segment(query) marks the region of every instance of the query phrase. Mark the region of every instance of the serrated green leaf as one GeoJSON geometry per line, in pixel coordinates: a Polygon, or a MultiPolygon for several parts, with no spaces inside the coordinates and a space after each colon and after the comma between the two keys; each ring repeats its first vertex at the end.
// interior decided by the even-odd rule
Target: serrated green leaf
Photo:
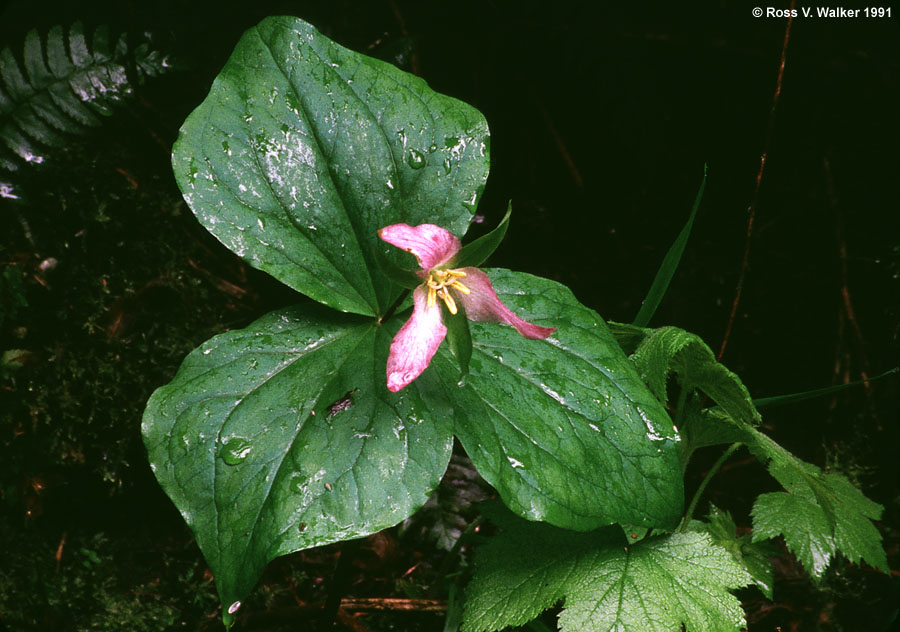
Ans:
{"type": "Polygon", "coordinates": [[[74,22],[69,29],[69,46],[70,56],[76,67],[83,68],[90,66],[94,61],[86,42],[83,25],[79,22],[74,22]]]}
{"type": "Polygon", "coordinates": [[[113,58],[113,52],[110,43],[110,34],[107,25],[100,25],[95,29],[92,39],[93,54],[94,60],[98,63],[106,62],[113,58]]]}
{"type": "Polygon", "coordinates": [[[768,599],[773,599],[773,570],[769,557],[775,554],[775,550],[764,542],[753,542],[750,534],[738,537],[737,527],[729,513],[711,505],[707,523],[697,521],[691,522],[691,529],[704,531],[709,534],[715,544],[727,550],[734,560],[748,571],[754,583],[768,599]]]}
{"type": "Polygon", "coordinates": [[[60,110],[70,117],[76,122],[86,126],[93,127],[100,125],[100,120],[95,113],[74,94],[69,84],[61,82],[50,86],[49,93],[53,102],[60,110]]]}
{"type": "Polygon", "coordinates": [[[762,420],[753,405],[752,398],[738,376],[717,361],[711,349],[696,335],[675,327],[663,327],[651,331],[639,345],[632,358],[642,377],[656,397],[664,403],[668,401],[667,378],[670,372],[674,372],[678,377],[683,389],[699,388],[715,401],[732,418],[749,425],[756,425],[762,420]]]}
{"type": "Polygon", "coordinates": [[[455,432],[482,476],[496,488],[508,506],[524,517],[582,531],[615,522],[673,528],[681,515],[683,500],[679,439],[663,406],[653,397],[596,312],[581,305],[567,288],[551,281],[507,270],[487,270],[500,299],[522,318],[542,326],[557,327],[557,331],[545,340],[526,340],[510,327],[487,323],[472,323],[473,352],[469,376],[461,387],[456,385],[459,368],[443,347],[431,362],[454,407],[455,432]]]}
{"type": "Polygon", "coordinates": [[[780,449],[777,453],[767,453],[772,459],[769,466],[770,472],[787,491],[764,494],[757,498],[752,511],[755,541],[783,535],[788,548],[795,554],[813,578],[821,579],[838,551],[853,563],[863,560],[881,571],[888,572],[886,556],[881,544],[881,534],[871,521],[880,518],[882,507],[867,498],[844,477],[834,473],[826,473],[780,449]]]}
{"type": "Polygon", "coordinates": [[[498,226],[487,234],[463,246],[452,262],[452,266],[457,268],[470,266],[476,268],[489,258],[501,243],[505,236],[511,215],[511,201],[508,209],[498,226]]]}
{"type": "Polygon", "coordinates": [[[172,155],[176,178],[188,203],[202,224],[230,249],[294,289],[339,310],[367,314],[384,314],[401,290],[377,272],[372,251],[381,246],[377,229],[397,222],[438,224],[459,235],[465,232],[483,187],[489,168],[487,123],[473,107],[432,91],[425,82],[386,63],[352,52],[328,40],[310,25],[296,18],[272,17],[246,32],[212,87],[209,95],[186,121],[172,155]]]}
{"type": "Polygon", "coordinates": [[[540,523],[514,522],[506,519],[503,532],[476,552],[474,578],[468,587],[463,632],[485,632],[523,623],[560,600],[566,600],[559,621],[562,632],[675,632],[683,624],[688,632],[735,632],[745,624],[740,602],[727,591],[747,585],[751,578],[724,549],[714,544],[707,534],[689,532],[648,538],[630,546],[621,546],[621,531],[614,527],[589,533],[575,533],[540,523]]]}
{"type": "MultiPolygon", "coordinates": [[[[718,436],[725,442],[739,441],[745,443],[754,455],[768,465],[769,472],[787,491],[764,494],[758,497],[752,509],[754,542],[783,535],[788,548],[795,553],[809,574],[820,580],[836,553],[841,553],[852,562],[864,561],[883,572],[888,570],[880,533],[871,521],[879,519],[883,508],[867,498],[844,477],[835,473],[824,473],[817,467],[798,458],[756,429],[734,420],[719,409],[698,415],[698,424],[707,424],[713,436],[718,436]]],[[[693,437],[695,432],[702,432],[692,428],[689,433],[693,437]]]]}
{"type": "Polygon", "coordinates": [[[61,79],[69,77],[74,71],[74,66],[67,53],[65,47],[65,41],[61,25],[57,25],[49,28],[47,39],[47,58],[49,67],[51,71],[57,78],[61,79]]]}
{"type": "Polygon", "coordinates": [[[39,34],[36,30],[31,30],[26,36],[24,44],[24,52],[23,59],[25,68],[31,83],[35,88],[41,89],[53,82],[55,78],[45,63],[43,55],[43,48],[39,34]]]}
{"type": "Polygon", "coordinates": [[[34,92],[33,88],[24,77],[22,74],[17,61],[9,48],[4,48],[0,53],[0,68],[2,71],[0,78],[5,86],[11,99],[18,102],[28,99],[34,92]]]}
{"type": "MultiPolygon", "coordinates": [[[[145,411],[142,429],[152,468],[160,482],[194,532],[213,573],[225,609],[248,594],[267,563],[275,557],[301,549],[370,534],[405,519],[425,502],[446,468],[453,442],[442,395],[426,376],[396,395],[386,391],[384,369],[391,333],[386,325],[378,326],[309,306],[273,312],[244,329],[218,335],[188,355],[172,382],[154,392],[145,411]]],[[[395,319],[390,326],[395,332],[401,323],[395,319]]]]}
{"type": "Polygon", "coordinates": [[[646,337],[653,330],[639,327],[629,324],[620,323],[612,321],[607,321],[607,325],[617,342],[626,354],[630,356],[634,353],[639,345],[646,337]]]}

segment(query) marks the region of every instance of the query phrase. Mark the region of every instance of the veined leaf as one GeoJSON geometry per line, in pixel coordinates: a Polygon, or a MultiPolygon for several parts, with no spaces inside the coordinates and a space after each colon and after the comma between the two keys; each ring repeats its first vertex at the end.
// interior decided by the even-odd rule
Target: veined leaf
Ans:
{"type": "Polygon", "coordinates": [[[762,421],[753,404],[752,398],[738,376],[717,361],[711,349],[696,335],[675,327],[663,327],[649,332],[632,356],[632,360],[655,396],[663,402],[668,402],[666,384],[669,373],[674,372],[678,377],[683,389],[691,390],[697,388],[709,395],[727,414],[745,424],[755,425],[762,421]]]}
{"type": "MultiPolygon", "coordinates": [[[[376,230],[398,222],[438,224],[461,236],[467,228],[488,175],[488,129],[484,117],[471,106],[433,91],[422,80],[381,61],[344,49],[296,17],[271,17],[245,33],[202,104],[187,118],[173,152],[173,168],[185,198],[201,223],[232,251],[291,287],[335,309],[369,315],[383,315],[401,290],[379,273],[372,251],[383,247],[376,230]]],[[[397,262],[410,256],[398,251],[389,255],[397,262]]]]}
{"type": "Polygon", "coordinates": [[[769,459],[769,471],[787,491],[764,494],[757,498],[752,511],[755,541],[783,535],[788,548],[796,555],[813,578],[820,579],[838,551],[852,562],[864,561],[883,572],[888,572],[886,556],[881,543],[881,534],[871,521],[880,519],[883,507],[867,498],[844,477],[835,473],[823,473],[818,467],[804,462],[788,452],[765,435],[750,429],[754,441],[749,444],[752,450],[769,459]]]}
{"type": "Polygon", "coordinates": [[[679,439],[664,408],[649,391],[596,312],[581,305],[567,288],[551,281],[498,268],[488,271],[500,300],[529,322],[558,329],[546,340],[524,340],[513,328],[487,323],[471,323],[473,349],[468,378],[458,387],[459,366],[443,347],[432,361],[454,409],[455,432],[481,475],[497,489],[508,506],[524,517],[582,531],[615,522],[658,527],[674,527],[681,513],[683,500],[679,439]]]}
{"type": "Polygon", "coordinates": [[[507,517],[498,521],[504,531],[476,551],[475,574],[469,585],[463,621],[463,632],[485,632],[523,623],[560,600],[565,600],[559,622],[562,632],[674,632],[683,624],[688,632],[735,632],[745,625],[739,601],[727,591],[749,584],[749,574],[706,534],[688,532],[647,538],[629,546],[622,546],[620,530],[614,527],[589,533],[575,533],[540,523],[531,523],[507,517]]]}
{"type": "Polygon", "coordinates": [[[824,473],[816,466],[803,461],[754,428],[734,420],[718,408],[691,418],[691,427],[684,429],[693,441],[696,436],[707,445],[741,441],[763,462],[767,464],[770,473],[787,491],[764,494],[757,498],[752,511],[755,542],[783,535],[788,548],[797,556],[812,577],[820,579],[836,554],[841,553],[852,562],[864,561],[881,571],[887,571],[886,556],[881,544],[881,535],[871,521],[880,518],[883,507],[867,498],[844,477],[835,473],[824,473]]]}
{"type": "Polygon", "coordinates": [[[385,364],[391,334],[382,327],[308,306],[270,313],[245,329],[218,335],[188,355],[174,380],[154,393],[144,414],[143,432],[152,468],[160,482],[194,532],[213,573],[225,609],[247,595],[270,559],[297,550],[366,535],[400,522],[424,503],[445,470],[453,444],[446,406],[433,382],[424,376],[397,395],[386,391],[385,364]]]}
{"type": "Polygon", "coordinates": [[[751,533],[738,537],[737,528],[729,513],[711,505],[707,522],[693,521],[689,527],[693,530],[699,530],[708,533],[715,544],[727,550],[735,561],[746,569],[752,577],[753,582],[768,599],[773,599],[773,574],[772,565],[769,558],[777,553],[774,548],[763,542],[753,542],[751,533]]]}

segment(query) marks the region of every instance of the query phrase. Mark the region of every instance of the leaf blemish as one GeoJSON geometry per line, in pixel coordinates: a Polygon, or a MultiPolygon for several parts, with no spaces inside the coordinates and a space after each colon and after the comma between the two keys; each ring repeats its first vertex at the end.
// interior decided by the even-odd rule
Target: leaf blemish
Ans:
{"type": "Polygon", "coordinates": [[[328,412],[325,419],[330,419],[335,415],[350,408],[353,404],[352,395],[359,389],[352,389],[346,393],[343,397],[337,400],[328,406],[328,412]]]}

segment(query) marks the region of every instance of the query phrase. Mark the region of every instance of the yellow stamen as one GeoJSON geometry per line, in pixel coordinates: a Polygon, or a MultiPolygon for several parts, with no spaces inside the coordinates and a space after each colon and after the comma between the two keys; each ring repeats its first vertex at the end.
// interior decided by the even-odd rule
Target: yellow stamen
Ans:
{"type": "Polygon", "coordinates": [[[452,315],[456,315],[458,310],[455,301],[445,287],[440,290],[438,290],[438,294],[442,299],[445,303],[448,309],[452,315]]]}
{"type": "Polygon", "coordinates": [[[470,294],[470,290],[466,286],[461,283],[457,281],[453,281],[449,286],[467,295],[470,294]]]}
{"type": "Polygon", "coordinates": [[[451,288],[467,295],[471,290],[457,280],[466,277],[466,273],[459,270],[431,270],[426,278],[425,283],[428,289],[427,307],[432,308],[436,302],[436,297],[439,297],[445,304],[452,315],[456,315],[458,311],[456,302],[450,291],[451,288]]]}

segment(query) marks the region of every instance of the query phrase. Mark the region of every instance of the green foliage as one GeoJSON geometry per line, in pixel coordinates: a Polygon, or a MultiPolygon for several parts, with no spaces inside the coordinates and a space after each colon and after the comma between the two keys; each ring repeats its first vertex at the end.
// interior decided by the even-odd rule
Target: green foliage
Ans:
{"type": "Polygon", "coordinates": [[[799,459],[756,429],[737,422],[717,409],[692,417],[688,434],[698,433],[717,437],[723,442],[744,442],[758,458],[767,464],[770,473],[787,491],[764,494],[759,497],[753,507],[754,542],[783,535],[788,548],[795,554],[812,577],[820,580],[837,553],[841,553],[851,562],[863,561],[880,570],[887,571],[886,555],[881,545],[881,535],[871,521],[880,518],[882,507],[867,498],[842,475],[835,473],[824,473],[817,467],[799,459]],[[705,426],[711,430],[695,430],[696,426],[705,426]]]}
{"type": "Polygon", "coordinates": [[[750,573],[754,583],[768,599],[773,599],[773,569],[769,558],[775,554],[775,548],[764,542],[754,542],[751,534],[737,536],[737,527],[729,513],[711,505],[707,523],[696,521],[691,523],[690,529],[704,531],[709,534],[715,544],[722,547],[728,551],[736,562],[750,573]]]}
{"type": "Polygon", "coordinates": [[[844,477],[836,473],[824,473],[815,466],[801,461],[768,438],[754,431],[751,449],[769,460],[769,471],[787,491],[763,494],[757,500],[753,508],[754,541],[783,535],[788,548],[793,551],[813,578],[820,579],[836,554],[840,553],[852,562],[864,561],[881,571],[888,571],[885,553],[881,545],[881,535],[871,521],[880,518],[883,507],[867,498],[844,477]]]}
{"type": "Polygon", "coordinates": [[[560,600],[565,600],[558,627],[564,632],[671,632],[684,626],[688,632],[735,632],[746,625],[739,601],[727,591],[750,584],[751,576],[706,534],[692,532],[650,537],[626,546],[619,529],[611,528],[585,533],[573,533],[546,524],[527,522],[496,510],[489,513],[504,531],[476,552],[476,575],[468,587],[463,632],[486,632],[524,623],[560,600]]]}
{"type": "Polygon", "coordinates": [[[463,246],[453,261],[451,266],[456,268],[469,266],[477,267],[486,261],[500,245],[506,234],[511,216],[512,206],[510,201],[508,209],[498,226],[485,235],[463,246]]]}
{"type": "Polygon", "coordinates": [[[741,423],[758,424],[760,417],[753,404],[752,398],[738,376],[717,361],[711,349],[696,335],[675,327],[663,327],[649,332],[631,357],[642,377],[656,397],[665,404],[668,400],[667,380],[670,373],[676,373],[683,391],[701,390],[714,400],[723,410],[741,423]]]}
{"type": "Polygon", "coordinates": [[[471,106],[432,91],[422,80],[381,61],[352,52],[328,40],[309,25],[294,18],[274,17],[247,31],[201,105],[187,118],[172,154],[176,178],[190,206],[201,223],[232,251],[297,291],[337,309],[366,315],[384,315],[402,290],[378,270],[374,251],[378,250],[397,263],[410,257],[378,239],[378,229],[399,222],[439,224],[460,236],[468,227],[488,174],[488,128],[484,117],[471,106]]]}
{"type": "Polygon", "coordinates": [[[499,297],[530,320],[557,327],[553,342],[521,339],[512,328],[476,324],[470,376],[458,386],[458,364],[442,349],[430,370],[398,394],[386,391],[384,369],[390,338],[402,323],[398,316],[379,326],[355,316],[341,316],[309,304],[272,313],[244,329],[218,335],[190,354],[171,383],[153,393],[145,412],[143,431],[152,466],[161,483],[196,534],[200,546],[213,568],[225,608],[245,597],[270,559],[288,552],[372,533],[405,519],[427,499],[446,467],[454,431],[483,475],[518,513],[582,530],[618,520],[651,526],[674,526],[680,513],[682,497],[678,446],[664,410],[653,399],[596,314],[577,303],[569,291],[553,282],[510,271],[489,271],[499,297]]]}
{"type": "MultiPolygon", "coordinates": [[[[758,541],[781,533],[816,575],[837,551],[886,567],[871,520],[880,510],[839,477],[824,474],[787,454],[754,428],[761,419],[741,379],[718,362],[701,338],[680,329],[616,325],[614,329],[557,283],[502,269],[487,271],[501,301],[528,321],[556,329],[550,338],[526,340],[510,327],[443,316],[450,338],[420,377],[397,393],[387,391],[384,370],[391,340],[404,321],[402,293],[415,282],[411,257],[384,245],[377,232],[389,223],[437,223],[463,235],[483,189],[489,162],[487,125],[480,113],[391,66],[342,48],[296,18],[269,18],[245,33],[203,103],[187,118],[173,152],[173,168],[185,199],[202,225],[238,256],[315,301],[272,312],[247,327],[218,335],[188,355],[174,379],[151,396],[143,417],[143,436],[156,477],[190,526],[215,575],[227,626],[271,559],[304,548],[367,535],[405,519],[426,501],[447,466],[455,434],[479,471],[517,517],[495,515],[504,532],[481,550],[463,627],[472,632],[523,623],[565,598],[562,631],[736,630],[745,625],[739,603],[728,591],[754,582],[771,595],[772,574],[758,541]],[[754,509],[755,541],[739,536],[729,516],[714,509],[707,524],[688,522],[705,483],[683,517],[682,467],[699,446],[742,441],[765,458],[787,493],[762,495],[754,509]],[[676,411],[684,442],[667,414],[671,374],[680,387],[676,411]],[[713,399],[717,407],[701,411],[701,393],[713,399]],[[621,526],[630,526],[624,547],[621,526]]],[[[688,223],[669,252],[637,322],[649,320],[677,266],[703,193],[704,178],[688,223]]],[[[480,263],[495,249],[506,232],[509,212],[496,230],[463,248],[456,265],[480,263]]]]}
{"type": "Polygon", "coordinates": [[[749,393],[738,376],[717,361],[711,349],[696,335],[675,327],[667,327],[636,331],[634,327],[618,325],[619,338],[634,348],[631,358],[642,377],[656,397],[664,403],[668,402],[668,379],[673,372],[677,377],[680,388],[678,416],[682,438],[682,461],[686,466],[694,451],[702,447],[735,441],[733,429],[718,424],[690,423],[700,417],[700,404],[694,390],[700,390],[714,400],[721,410],[748,426],[759,424],[760,416],[749,393]]]}
{"type": "MultiPolygon", "coordinates": [[[[65,143],[67,135],[80,134],[87,128],[100,125],[100,116],[110,116],[115,106],[133,93],[135,85],[166,71],[171,65],[147,40],[130,49],[125,33],[113,42],[107,27],[101,26],[95,30],[89,47],[82,25],[76,21],[65,35],[61,25],[51,28],[44,43],[36,30],[29,31],[25,39],[22,65],[8,47],[0,52],[0,170],[16,171],[22,162],[33,164],[43,163],[45,148],[57,147],[65,143]]],[[[17,198],[13,184],[0,182],[0,197],[17,198]]]]}

